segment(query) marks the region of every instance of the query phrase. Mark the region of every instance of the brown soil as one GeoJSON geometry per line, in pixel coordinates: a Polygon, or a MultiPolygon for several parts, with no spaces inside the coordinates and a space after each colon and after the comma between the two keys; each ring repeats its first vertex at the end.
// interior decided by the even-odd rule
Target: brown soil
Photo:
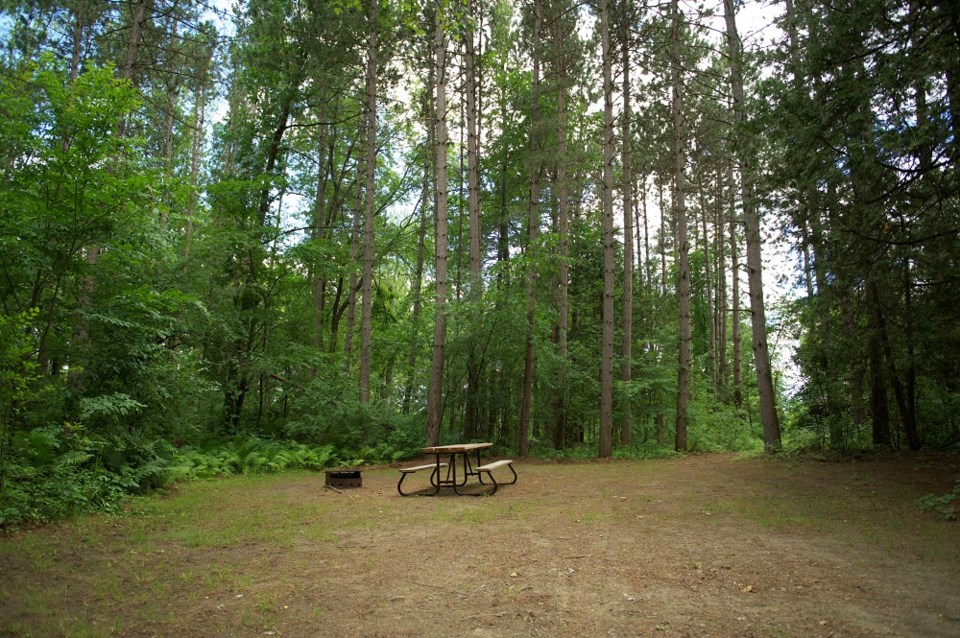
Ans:
{"type": "MultiPolygon", "coordinates": [[[[569,464],[517,462],[518,482],[485,499],[444,493],[437,498],[399,497],[396,468],[366,469],[360,490],[324,490],[322,474],[293,474],[189,484],[163,499],[146,502],[147,510],[120,519],[100,517],[11,535],[0,542],[0,635],[245,636],[960,636],[960,524],[942,521],[916,504],[920,495],[949,492],[960,470],[957,457],[905,456],[843,462],[774,461],[713,454],[672,460],[569,464]]],[[[423,471],[407,480],[426,482],[423,471]]]]}

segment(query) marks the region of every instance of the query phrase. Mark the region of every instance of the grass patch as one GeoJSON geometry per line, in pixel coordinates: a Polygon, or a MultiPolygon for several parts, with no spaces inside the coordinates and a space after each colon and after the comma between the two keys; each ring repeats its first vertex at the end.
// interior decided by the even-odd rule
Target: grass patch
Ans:
{"type": "MultiPolygon", "coordinates": [[[[913,577],[911,592],[936,588],[960,571],[960,528],[918,508],[917,499],[932,489],[916,480],[943,470],[938,464],[817,462],[702,455],[663,460],[617,460],[583,463],[519,462],[520,481],[485,499],[445,494],[435,498],[398,497],[395,470],[365,470],[362,490],[324,491],[322,474],[307,472],[232,477],[185,484],[166,494],[136,499],[121,516],[87,516],[62,524],[0,536],[0,635],[211,635],[314,635],[319,622],[331,634],[431,635],[446,630],[467,634],[489,622],[506,623],[504,632],[523,636],[536,621],[551,635],[589,635],[599,625],[575,622],[595,607],[613,610],[601,622],[624,622],[620,634],[641,631],[627,622],[648,611],[661,593],[694,586],[708,595],[697,603],[715,606],[703,614],[734,623],[711,628],[719,635],[738,635],[737,614],[716,607],[747,583],[763,588],[763,605],[776,605],[779,590],[784,592],[777,625],[757,628],[755,635],[777,635],[783,627],[810,628],[791,596],[799,584],[813,604],[829,608],[838,597],[859,595],[860,581],[844,584],[845,572],[818,573],[816,565],[855,560],[858,568],[890,570],[870,577],[871,588],[913,577]],[[810,589],[815,581],[830,582],[832,589],[810,589]],[[437,617],[452,619],[450,627],[432,625],[437,617]]],[[[697,632],[677,618],[697,616],[686,608],[670,622],[671,630],[697,632]]],[[[870,635],[870,627],[846,626],[845,634],[870,635]]],[[[681,596],[656,612],[686,603],[681,596]]]]}

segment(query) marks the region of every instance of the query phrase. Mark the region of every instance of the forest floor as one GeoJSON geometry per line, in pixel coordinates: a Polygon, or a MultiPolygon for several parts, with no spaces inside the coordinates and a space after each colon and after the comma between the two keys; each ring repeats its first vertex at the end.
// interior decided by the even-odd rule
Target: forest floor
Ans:
{"type": "MultiPolygon", "coordinates": [[[[0,636],[469,636],[784,636],[960,636],[960,524],[942,521],[916,503],[922,495],[949,493],[960,471],[960,457],[908,454],[824,462],[813,459],[771,460],[724,454],[663,460],[575,463],[517,462],[518,482],[485,499],[444,493],[438,498],[399,497],[396,468],[364,469],[362,489],[325,490],[323,472],[249,476],[180,485],[170,494],[136,500],[125,517],[96,516],[0,536],[0,636]]],[[[422,471],[407,479],[406,485],[427,479],[422,471]]]]}

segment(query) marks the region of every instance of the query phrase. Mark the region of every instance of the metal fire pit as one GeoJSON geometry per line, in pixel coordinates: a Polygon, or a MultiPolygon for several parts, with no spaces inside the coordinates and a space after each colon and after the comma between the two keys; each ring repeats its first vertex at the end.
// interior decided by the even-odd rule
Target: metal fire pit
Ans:
{"type": "Polygon", "coordinates": [[[336,470],[332,471],[326,471],[326,478],[325,485],[334,488],[358,488],[362,487],[362,482],[361,471],[357,470],[336,470]]]}

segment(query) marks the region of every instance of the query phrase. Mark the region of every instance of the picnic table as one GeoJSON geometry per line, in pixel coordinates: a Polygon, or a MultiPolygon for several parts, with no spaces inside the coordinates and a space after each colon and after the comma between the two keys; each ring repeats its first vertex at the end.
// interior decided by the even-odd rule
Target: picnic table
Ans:
{"type": "Polygon", "coordinates": [[[435,457],[435,462],[423,465],[400,469],[401,475],[397,488],[400,494],[406,496],[402,489],[402,484],[407,475],[422,470],[431,470],[430,482],[434,489],[432,495],[437,495],[442,487],[452,487],[456,494],[482,495],[495,493],[499,484],[493,476],[492,469],[508,466],[513,474],[513,480],[506,484],[514,484],[518,478],[511,459],[505,459],[482,465],[480,452],[493,446],[490,442],[434,446],[422,448],[423,455],[435,457]],[[476,476],[479,482],[484,485],[483,474],[487,475],[493,487],[490,491],[477,494],[462,492],[457,488],[464,487],[471,476],[476,476]],[[458,464],[463,468],[458,478],[458,464]],[[441,468],[446,468],[445,472],[441,472],[441,468]]]}

